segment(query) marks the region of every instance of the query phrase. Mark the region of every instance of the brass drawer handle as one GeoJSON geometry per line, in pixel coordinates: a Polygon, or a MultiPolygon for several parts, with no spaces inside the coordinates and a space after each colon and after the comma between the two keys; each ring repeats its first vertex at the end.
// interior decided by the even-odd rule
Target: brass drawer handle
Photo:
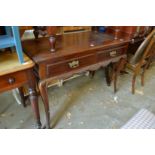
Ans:
{"type": "Polygon", "coordinates": [[[71,68],[75,68],[79,66],[79,61],[78,60],[74,60],[74,61],[68,63],[69,67],[71,68]]]}
{"type": "Polygon", "coordinates": [[[111,57],[115,57],[117,53],[117,51],[111,51],[110,54],[111,57]]]}
{"type": "Polygon", "coordinates": [[[10,84],[14,84],[15,82],[15,78],[12,77],[8,79],[8,83],[10,84]]]}

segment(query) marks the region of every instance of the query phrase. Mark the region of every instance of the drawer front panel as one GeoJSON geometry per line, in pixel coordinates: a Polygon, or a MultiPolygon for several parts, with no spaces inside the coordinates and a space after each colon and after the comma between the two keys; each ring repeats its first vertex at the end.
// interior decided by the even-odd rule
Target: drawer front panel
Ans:
{"type": "Polygon", "coordinates": [[[27,82],[27,77],[26,72],[21,71],[23,72],[18,72],[7,75],[1,76],[0,79],[0,92],[3,91],[18,87],[18,86],[23,84],[23,83],[27,82]]]}
{"type": "Polygon", "coordinates": [[[97,58],[98,61],[102,61],[111,59],[122,55],[126,53],[126,47],[121,47],[123,48],[116,48],[109,50],[98,51],[97,58]]]}
{"type": "Polygon", "coordinates": [[[96,60],[96,58],[95,54],[91,54],[89,55],[77,58],[75,58],[61,62],[60,63],[50,64],[47,65],[47,74],[48,78],[50,76],[54,76],[62,74],[67,72],[71,72],[71,71],[75,70],[88,66],[92,64],[95,64],[96,60]]]}

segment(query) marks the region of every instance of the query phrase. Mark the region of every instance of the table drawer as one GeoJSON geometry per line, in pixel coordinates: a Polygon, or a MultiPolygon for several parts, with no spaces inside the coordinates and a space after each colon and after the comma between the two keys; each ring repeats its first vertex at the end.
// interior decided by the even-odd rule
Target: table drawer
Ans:
{"type": "Polygon", "coordinates": [[[68,72],[82,68],[90,65],[95,63],[96,62],[96,58],[95,54],[92,54],[84,56],[77,58],[75,58],[67,60],[52,64],[48,64],[47,67],[47,74],[48,78],[50,76],[54,76],[62,74],[68,72]]]}
{"type": "Polygon", "coordinates": [[[26,72],[22,71],[20,72],[13,73],[6,75],[0,76],[0,92],[3,91],[11,89],[18,87],[18,86],[23,84],[23,83],[27,82],[27,77],[26,72]]]}
{"type": "Polygon", "coordinates": [[[122,55],[126,53],[126,46],[124,47],[111,49],[109,50],[104,50],[98,51],[97,56],[97,60],[100,61],[111,59],[122,55]]]}

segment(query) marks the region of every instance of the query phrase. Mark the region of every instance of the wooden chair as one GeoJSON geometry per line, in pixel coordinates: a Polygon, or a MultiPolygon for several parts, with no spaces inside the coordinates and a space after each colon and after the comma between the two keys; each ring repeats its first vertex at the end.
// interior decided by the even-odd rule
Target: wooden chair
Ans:
{"type": "Polygon", "coordinates": [[[155,59],[155,44],[152,48],[151,52],[148,54],[149,59],[148,59],[146,68],[148,69],[150,67],[151,63],[153,63],[155,59]]]}
{"type": "Polygon", "coordinates": [[[139,47],[134,55],[130,58],[126,60],[127,59],[121,59],[119,63],[115,65],[114,70],[114,74],[113,78],[114,82],[114,92],[118,91],[117,90],[117,78],[120,72],[126,68],[124,67],[127,67],[133,71],[132,82],[132,94],[136,93],[135,92],[135,84],[137,75],[141,74],[141,85],[144,86],[144,78],[145,72],[148,67],[150,59],[151,59],[154,48],[153,48],[155,44],[155,30],[153,30],[146,38],[139,47]]]}

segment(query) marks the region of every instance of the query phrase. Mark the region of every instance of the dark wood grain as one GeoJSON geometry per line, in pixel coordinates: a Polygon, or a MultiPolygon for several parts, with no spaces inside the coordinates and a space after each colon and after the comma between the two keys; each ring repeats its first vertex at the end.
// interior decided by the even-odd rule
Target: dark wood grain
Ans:
{"type": "MultiPolygon", "coordinates": [[[[40,79],[38,84],[41,96],[45,107],[46,117],[46,127],[50,128],[50,121],[49,104],[47,92],[47,86],[49,82],[55,79],[61,79],[69,77],[77,73],[80,73],[86,71],[95,71],[101,67],[105,67],[112,63],[118,62],[122,58],[126,58],[126,52],[130,38],[126,35],[119,35],[117,39],[118,40],[114,39],[114,35],[109,33],[87,32],[82,32],[78,33],[74,33],[56,36],[57,39],[55,48],[56,50],[55,54],[50,52],[51,47],[49,43],[49,38],[47,37],[36,39],[26,40],[22,42],[24,52],[36,63],[35,70],[35,75],[40,79]]],[[[108,67],[106,71],[107,75],[106,78],[109,86],[110,82],[108,67]]]]}

